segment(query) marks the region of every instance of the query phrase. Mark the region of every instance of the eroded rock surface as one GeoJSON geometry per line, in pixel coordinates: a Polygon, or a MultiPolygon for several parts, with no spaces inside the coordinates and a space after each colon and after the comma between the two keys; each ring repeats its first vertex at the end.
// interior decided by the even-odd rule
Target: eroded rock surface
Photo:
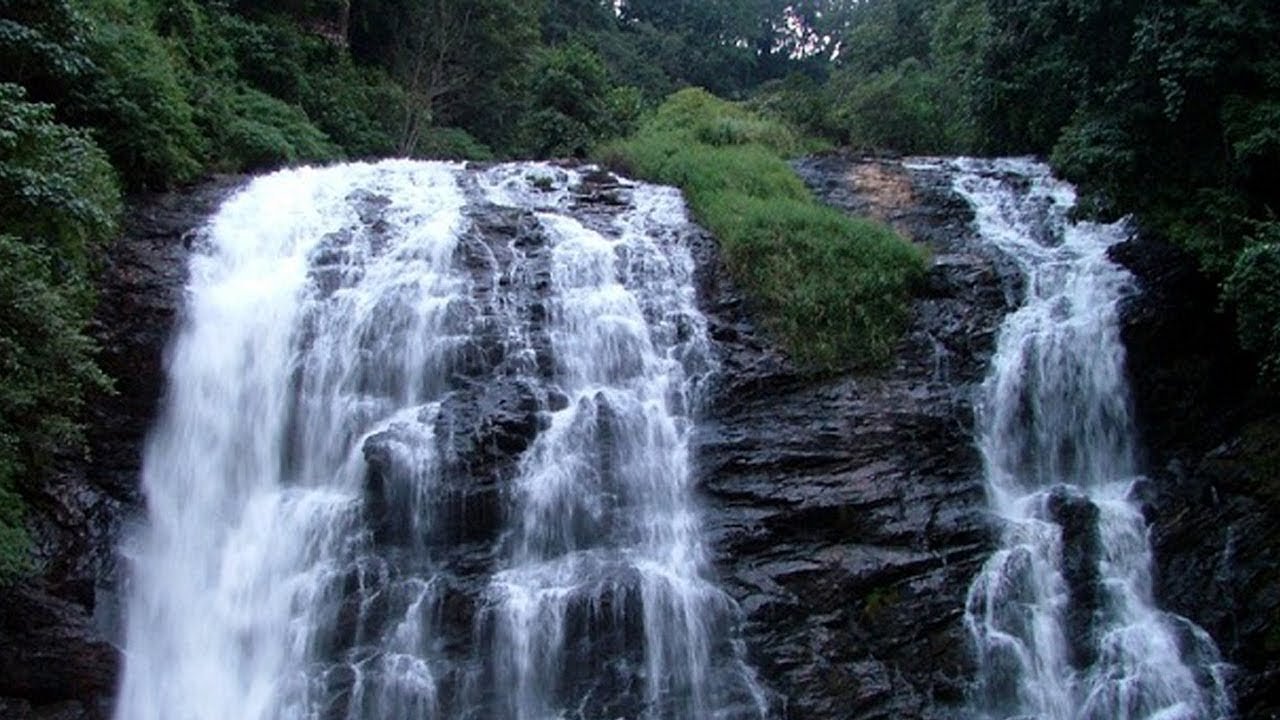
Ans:
{"type": "Polygon", "coordinates": [[[831,155],[801,162],[797,170],[824,200],[853,212],[878,216],[930,250],[933,260],[908,333],[891,368],[849,376],[820,378],[799,374],[749,319],[745,302],[714,261],[705,260],[703,286],[714,335],[724,352],[724,368],[704,422],[699,454],[714,540],[726,583],[745,609],[747,643],[764,679],[785,698],[785,716],[796,718],[953,718],[974,672],[962,616],[969,583],[992,549],[993,536],[985,518],[981,463],[973,441],[972,400],[983,377],[999,323],[1018,290],[995,257],[973,241],[970,211],[939,173],[905,168],[901,163],[831,155]]]}

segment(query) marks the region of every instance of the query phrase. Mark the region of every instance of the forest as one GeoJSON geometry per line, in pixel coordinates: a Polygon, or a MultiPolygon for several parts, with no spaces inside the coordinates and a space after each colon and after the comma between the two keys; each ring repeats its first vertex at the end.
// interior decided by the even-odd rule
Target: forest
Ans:
{"type": "Polygon", "coordinates": [[[1169,239],[1195,255],[1205,276],[1221,288],[1220,313],[1236,326],[1239,345],[1257,358],[1260,389],[1280,381],[1280,48],[1280,4],[1267,0],[286,0],[0,0],[0,578],[25,569],[21,490],[82,445],[79,413],[87,393],[112,391],[86,331],[94,310],[94,276],[132,195],[182,187],[215,173],[255,172],[289,165],[399,156],[464,160],[579,157],[683,188],[695,216],[722,238],[730,266],[752,289],[772,328],[798,356],[825,370],[881,362],[891,350],[923,258],[872,228],[821,208],[785,167],[787,157],[837,146],[868,153],[1039,155],[1081,189],[1083,212],[1102,219],[1131,214],[1141,231],[1169,239]]]}

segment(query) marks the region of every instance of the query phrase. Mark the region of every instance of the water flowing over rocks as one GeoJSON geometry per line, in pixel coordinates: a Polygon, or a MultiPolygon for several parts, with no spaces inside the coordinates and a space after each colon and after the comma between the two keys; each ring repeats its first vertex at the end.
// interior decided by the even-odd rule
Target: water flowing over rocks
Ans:
{"type": "MultiPolygon", "coordinates": [[[[718,657],[741,657],[766,693],[772,718],[957,718],[970,698],[977,669],[964,617],[968,588],[1000,541],[987,507],[973,409],[1004,317],[1023,297],[1022,280],[1007,258],[974,241],[973,214],[944,172],[895,160],[832,155],[802,160],[796,169],[825,201],[886,220],[932,252],[931,266],[900,350],[885,370],[819,378],[796,370],[753,321],[747,304],[722,267],[714,239],[691,226],[683,231],[705,329],[673,317],[670,343],[704,331],[719,366],[699,391],[702,410],[688,440],[709,576],[738,608],[710,629],[718,657]]],[[[361,439],[356,452],[369,471],[359,479],[372,544],[387,551],[334,577],[339,596],[324,654],[362,653],[371,634],[410,640],[409,631],[434,633],[433,657],[457,658],[473,684],[492,681],[470,658],[475,647],[511,630],[515,614],[496,613],[490,578],[512,545],[531,553],[556,540],[515,524],[502,503],[552,417],[572,403],[599,426],[587,451],[601,467],[627,459],[618,451],[616,399],[523,381],[514,368],[547,373],[555,364],[549,230],[532,212],[513,207],[517,200],[545,208],[559,200],[538,184],[496,185],[480,168],[462,191],[508,202],[468,202],[461,212],[469,225],[453,253],[470,286],[470,332],[454,334],[433,361],[446,370],[431,402],[361,439]],[[428,429],[436,439],[431,527],[414,526],[414,497],[401,479],[425,467],[413,452],[428,429]],[[396,570],[427,545],[450,574],[439,584],[404,582],[396,570]],[[516,308],[528,331],[510,338],[494,311],[508,295],[513,264],[523,264],[516,308]],[[430,605],[429,627],[408,628],[405,609],[430,605]]],[[[90,416],[91,464],[72,463],[33,504],[32,517],[44,568],[40,580],[0,592],[0,717],[88,720],[110,717],[121,666],[120,541],[141,522],[140,466],[144,435],[156,417],[163,388],[163,348],[182,306],[187,259],[207,217],[243,180],[229,178],[184,194],[148,199],[136,208],[105,269],[96,335],[120,393],[93,400],[90,416]]],[[[1135,240],[1112,249],[1142,288],[1122,309],[1136,420],[1146,446],[1150,480],[1142,488],[1157,564],[1158,602],[1208,629],[1239,670],[1234,682],[1243,718],[1272,718],[1280,668],[1273,659],[1280,595],[1275,568],[1280,500],[1262,477],[1275,448],[1267,415],[1250,404],[1239,359],[1222,360],[1224,321],[1189,288],[1185,263],[1160,246],[1135,240]]],[[[565,695],[597,698],[585,718],[636,717],[646,693],[637,684],[645,628],[625,608],[640,601],[641,577],[600,565],[617,583],[597,585],[593,603],[557,605],[566,637],[613,637],[609,647],[565,644],[569,658],[613,657],[604,667],[581,660],[561,676],[565,695]]],[[[349,285],[352,252],[376,252],[392,239],[390,194],[366,187],[346,198],[359,225],[324,237],[311,256],[311,276],[322,295],[349,285]]],[[[337,663],[321,676],[332,702],[319,716],[343,717],[363,687],[363,708],[374,713],[414,689],[374,677],[428,679],[407,652],[377,663],[337,663]]],[[[546,164],[534,174],[550,176],[583,227],[604,233],[630,206],[631,186],[606,174],[546,164]]],[[[1064,491],[1050,495],[1046,512],[1081,541],[1063,563],[1073,587],[1089,588],[1095,507],[1064,491]]],[[[753,717],[755,698],[733,692],[723,717],[753,717]]],[[[1069,623],[1084,628],[1098,597],[1083,595],[1069,623]]],[[[622,354],[609,371],[625,377],[639,372],[622,354]]],[[[507,574],[508,588],[537,591],[529,577],[507,574]]],[[[1087,664],[1091,649],[1073,645],[1073,664],[1087,664]]],[[[466,690],[447,681],[436,685],[441,698],[466,690]]],[[[493,696],[474,698],[477,707],[505,707],[493,696]]]]}

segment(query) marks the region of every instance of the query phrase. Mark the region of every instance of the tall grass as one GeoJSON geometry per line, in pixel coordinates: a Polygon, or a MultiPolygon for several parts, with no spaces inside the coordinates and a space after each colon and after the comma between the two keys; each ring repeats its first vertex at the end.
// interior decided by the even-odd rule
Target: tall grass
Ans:
{"type": "Polygon", "coordinates": [[[818,203],[783,158],[817,148],[781,123],[769,121],[695,88],[675,93],[633,136],[600,148],[597,159],[619,172],[682,187],[695,218],[719,237],[727,266],[770,329],[799,363],[821,371],[880,364],[888,359],[908,317],[911,288],[924,272],[924,254],[881,223],[851,217],[818,203]]]}

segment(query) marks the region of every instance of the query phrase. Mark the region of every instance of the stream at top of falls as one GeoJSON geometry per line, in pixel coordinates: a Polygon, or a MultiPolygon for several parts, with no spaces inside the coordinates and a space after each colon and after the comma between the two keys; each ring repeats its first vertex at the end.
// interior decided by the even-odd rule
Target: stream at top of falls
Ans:
{"type": "Polygon", "coordinates": [[[143,456],[148,522],[124,549],[131,562],[126,621],[126,665],[116,711],[119,720],[671,719],[764,717],[768,702],[736,639],[737,605],[713,582],[691,485],[689,441],[702,383],[717,365],[696,300],[686,210],[676,190],[618,181],[601,190],[610,213],[578,198],[581,173],[543,164],[514,164],[476,170],[446,163],[390,162],[283,171],[256,179],[224,203],[207,225],[192,260],[183,320],[167,355],[168,392],[143,456]]]}
{"type": "Polygon", "coordinates": [[[1004,320],[977,409],[977,444],[982,455],[991,510],[1001,528],[1000,546],[971,584],[964,615],[980,663],[973,704],[980,717],[1049,720],[1213,720],[1234,715],[1225,679],[1227,668],[1208,634],[1189,620],[1157,609],[1153,596],[1153,561],[1146,522],[1133,491],[1140,478],[1118,319],[1118,304],[1133,282],[1127,272],[1109,259],[1107,249],[1130,235],[1127,223],[1072,222],[1069,216],[1076,199],[1073,187],[1052,177],[1047,166],[1028,159],[925,161],[921,166],[950,171],[953,189],[973,206],[977,234],[1013,262],[1025,285],[1020,305],[1004,320]]]}

